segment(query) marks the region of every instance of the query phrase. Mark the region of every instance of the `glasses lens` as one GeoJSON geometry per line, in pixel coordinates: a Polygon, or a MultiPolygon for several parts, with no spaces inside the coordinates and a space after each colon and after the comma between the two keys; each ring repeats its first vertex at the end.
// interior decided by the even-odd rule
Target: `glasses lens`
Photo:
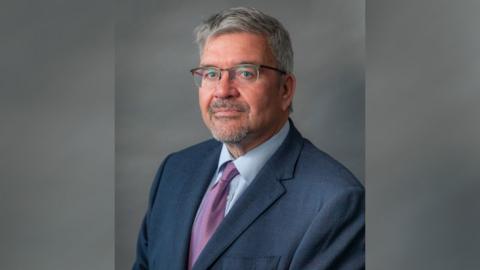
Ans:
{"type": "Polygon", "coordinates": [[[202,75],[198,69],[194,69],[196,70],[192,70],[192,74],[193,76],[194,82],[197,87],[201,87],[202,77],[202,75]]]}
{"type": "MultiPolygon", "coordinates": [[[[256,82],[259,76],[259,66],[255,65],[242,65],[227,69],[223,69],[229,72],[229,80],[236,83],[241,85],[245,85],[250,84],[256,82]]],[[[221,76],[222,69],[217,68],[213,67],[200,67],[192,70],[192,74],[194,78],[194,82],[197,87],[212,88],[216,86],[220,80],[221,76]]]]}
{"type": "Polygon", "coordinates": [[[257,66],[244,65],[246,66],[241,66],[235,67],[234,72],[235,70],[235,79],[240,83],[251,83],[256,81],[259,75],[259,71],[257,66]]]}
{"type": "Polygon", "coordinates": [[[220,71],[215,68],[209,67],[205,67],[207,68],[198,68],[192,71],[192,72],[194,79],[195,85],[199,87],[207,87],[215,85],[218,81],[220,76],[220,71]]]}

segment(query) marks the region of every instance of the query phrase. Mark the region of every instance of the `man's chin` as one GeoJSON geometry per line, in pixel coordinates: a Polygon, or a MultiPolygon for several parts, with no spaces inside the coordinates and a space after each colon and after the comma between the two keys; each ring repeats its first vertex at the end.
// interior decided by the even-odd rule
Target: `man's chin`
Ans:
{"type": "Polygon", "coordinates": [[[217,140],[224,143],[229,144],[237,144],[241,142],[247,135],[248,131],[246,128],[241,128],[233,130],[229,130],[223,129],[212,128],[211,131],[213,137],[217,140]]]}

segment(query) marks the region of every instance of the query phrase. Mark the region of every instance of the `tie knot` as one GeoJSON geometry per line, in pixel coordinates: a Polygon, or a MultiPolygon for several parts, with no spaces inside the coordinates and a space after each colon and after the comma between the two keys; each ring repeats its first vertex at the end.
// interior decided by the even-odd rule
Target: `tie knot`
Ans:
{"type": "Polygon", "coordinates": [[[220,181],[223,181],[228,183],[230,181],[236,176],[240,173],[238,171],[237,169],[232,161],[229,161],[223,170],[222,177],[221,175],[220,181]]]}

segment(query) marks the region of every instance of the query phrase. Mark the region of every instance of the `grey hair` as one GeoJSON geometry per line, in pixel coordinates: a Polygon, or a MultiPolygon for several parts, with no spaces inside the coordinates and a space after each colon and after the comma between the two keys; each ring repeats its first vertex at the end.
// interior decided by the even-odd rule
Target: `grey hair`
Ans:
{"type": "Polygon", "coordinates": [[[228,33],[243,32],[259,34],[264,35],[267,39],[268,43],[277,62],[278,67],[288,73],[293,73],[293,51],[289,34],[288,32],[277,19],[262,12],[254,8],[240,7],[235,7],[224,10],[211,16],[201,24],[195,28],[194,32],[196,36],[196,42],[199,47],[200,55],[202,54],[205,43],[209,37],[228,33]]]}

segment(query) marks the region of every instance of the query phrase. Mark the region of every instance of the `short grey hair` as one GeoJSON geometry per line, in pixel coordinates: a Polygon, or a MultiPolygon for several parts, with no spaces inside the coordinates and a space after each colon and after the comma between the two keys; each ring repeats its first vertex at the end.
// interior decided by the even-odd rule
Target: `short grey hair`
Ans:
{"type": "Polygon", "coordinates": [[[283,70],[288,73],[293,73],[293,51],[289,34],[288,32],[278,20],[254,8],[240,7],[235,7],[224,10],[211,16],[201,24],[195,28],[194,32],[196,36],[196,42],[199,47],[200,55],[202,54],[205,43],[209,37],[229,33],[244,32],[264,35],[266,38],[277,63],[278,68],[283,70]]]}

